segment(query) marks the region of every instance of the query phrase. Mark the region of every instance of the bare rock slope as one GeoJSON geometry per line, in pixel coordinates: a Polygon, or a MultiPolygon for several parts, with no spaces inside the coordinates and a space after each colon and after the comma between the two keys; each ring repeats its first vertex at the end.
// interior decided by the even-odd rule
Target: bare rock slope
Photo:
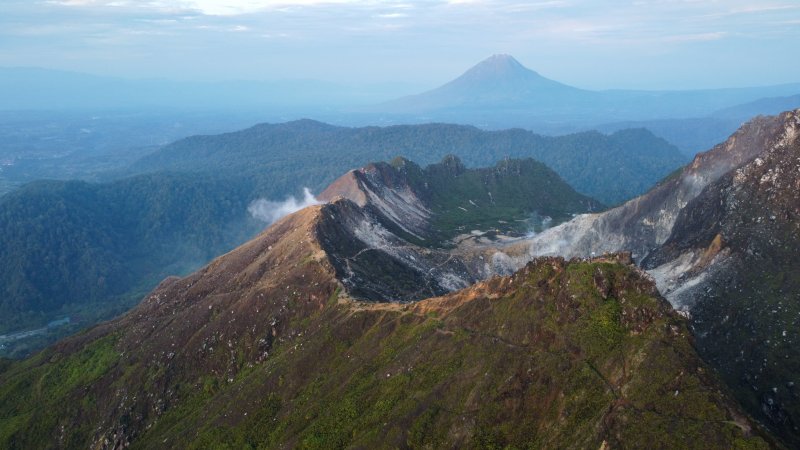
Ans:
{"type": "Polygon", "coordinates": [[[700,354],[716,367],[746,407],[775,430],[792,446],[800,445],[800,398],[795,390],[800,361],[797,343],[800,336],[800,263],[797,254],[800,241],[800,109],[771,117],[759,117],[746,124],[724,143],[696,157],[693,163],[646,194],[619,207],[601,214],[585,215],[540,234],[531,241],[531,254],[586,257],[608,251],[631,250],[636,260],[654,277],[660,291],[674,306],[691,318],[700,354]]]}

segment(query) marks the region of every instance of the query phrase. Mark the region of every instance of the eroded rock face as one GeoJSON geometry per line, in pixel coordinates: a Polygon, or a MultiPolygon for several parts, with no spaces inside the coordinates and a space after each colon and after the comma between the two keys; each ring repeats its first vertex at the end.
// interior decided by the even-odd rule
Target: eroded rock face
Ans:
{"type": "Polygon", "coordinates": [[[334,182],[317,197],[321,200],[330,202],[339,197],[346,198],[363,207],[372,206],[385,220],[384,225],[395,233],[426,247],[447,247],[456,236],[476,230],[515,233],[520,236],[537,227],[532,221],[533,216],[557,224],[569,219],[576,214],[594,211],[603,208],[599,202],[576,192],[554,172],[542,164],[531,159],[502,160],[493,168],[467,169],[457,157],[449,155],[440,162],[423,168],[403,158],[397,158],[390,163],[374,163],[349,172],[334,182]]]}
{"type": "Polygon", "coordinates": [[[586,212],[600,207],[596,201],[576,193],[551,171],[533,160],[506,160],[489,169],[468,169],[454,156],[448,156],[441,163],[422,168],[410,161],[398,157],[391,163],[375,163],[349,172],[330,185],[318,198],[330,204],[324,208],[319,238],[348,294],[361,300],[378,301],[412,301],[453,291],[494,275],[509,275],[531,259],[528,248],[519,244],[533,216],[545,215],[547,221],[564,220],[575,212],[586,212]]]}
{"type": "Polygon", "coordinates": [[[800,368],[800,352],[797,345],[800,339],[800,259],[797,252],[800,247],[800,175],[800,115],[785,116],[783,129],[777,142],[747,163],[729,172],[710,185],[680,212],[669,239],[643,263],[656,277],[663,292],[675,305],[691,312],[699,352],[719,370],[748,408],[759,413],[760,419],[769,424],[792,446],[800,445],[800,402],[794,388],[800,368]],[[688,269],[680,273],[671,273],[664,269],[674,265],[676,261],[686,261],[688,269]]]}
{"type": "Polygon", "coordinates": [[[422,240],[428,234],[431,211],[411,185],[403,173],[384,163],[369,165],[359,170],[353,170],[337,180],[317,197],[323,201],[332,201],[339,197],[347,198],[362,207],[370,205],[392,225],[422,240]]]}
{"type": "Polygon", "coordinates": [[[462,259],[445,250],[424,248],[406,241],[395,234],[384,224],[393,220],[383,215],[383,210],[369,205],[362,208],[348,200],[340,198],[322,209],[322,217],[317,230],[317,237],[336,271],[336,275],[350,295],[358,299],[383,302],[392,301],[411,301],[442,294],[466,287],[477,280],[479,274],[469,271],[462,259]]]}
{"type": "Polygon", "coordinates": [[[568,257],[580,257],[624,250],[632,251],[634,259],[641,261],[668,239],[681,210],[710,184],[732,170],[777,146],[787,139],[793,140],[791,123],[796,119],[798,112],[772,117],[759,117],[747,123],[725,142],[706,152],[698,154],[691,163],[675,176],[664,181],[647,193],[620,206],[600,214],[586,215],[546,231],[532,240],[533,252],[538,255],[560,255],[568,257]]]}
{"type": "Polygon", "coordinates": [[[718,369],[742,402],[793,446],[800,445],[800,399],[794,389],[796,374],[800,372],[800,352],[797,345],[800,333],[800,220],[800,114],[798,110],[769,118],[758,118],[744,126],[726,142],[701,155],[676,178],[666,181],[645,195],[603,214],[583,216],[539,235],[532,241],[532,253],[587,257],[596,252],[630,249],[641,266],[653,276],[660,291],[674,307],[691,318],[700,354],[718,369]]]}

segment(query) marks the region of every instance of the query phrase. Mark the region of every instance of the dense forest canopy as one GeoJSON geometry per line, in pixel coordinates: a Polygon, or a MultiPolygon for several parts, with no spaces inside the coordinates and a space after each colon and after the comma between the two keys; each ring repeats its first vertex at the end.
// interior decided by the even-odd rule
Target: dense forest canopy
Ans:
{"type": "Polygon", "coordinates": [[[615,204],[640,194],[685,162],[685,157],[673,146],[644,129],[623,130],[607,135],[597,132],[587,132],[558,137],[541,136],[522,129],[487,131],[468,126],[441,124],[353,128],[338,127],[309,120],[303,120],[276,125],[264,124],[237,132],[211,136],[195,136],[175,142],[133,164],[131,171],[138,173],[165,170],[235,174],[239,176],[258,177],[257,188],[263,195],[280,196],[306,185],[317,192],[346,170],[377,160],[389,160],[399,155],[422,164],[435,163],[448,154],[457,155],[469,167],[485,167],[505,158],[533,158],[548,165],[578,191],[608,204],[615,204]]]}

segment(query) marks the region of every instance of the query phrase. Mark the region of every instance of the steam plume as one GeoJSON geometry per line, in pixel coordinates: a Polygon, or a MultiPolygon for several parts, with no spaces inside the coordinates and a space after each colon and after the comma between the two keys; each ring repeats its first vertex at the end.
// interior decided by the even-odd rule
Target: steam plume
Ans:
{"type": "Polygon", "coordinates": [[[309,206],[321,204],[314,196],[308,188],[303,187],[303,199],[299,201],[292,195],[283,202],[278,202],[265,199],[258,199],[252,202],[248,207],[248,211],[251,216],[268,224],[273,223],[283,217],[309,206]]]}

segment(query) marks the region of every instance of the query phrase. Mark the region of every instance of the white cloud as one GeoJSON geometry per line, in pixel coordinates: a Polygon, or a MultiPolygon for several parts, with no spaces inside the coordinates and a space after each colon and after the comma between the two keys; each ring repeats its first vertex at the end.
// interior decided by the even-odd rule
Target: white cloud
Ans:
{"type": "Polygon", "coordinates": [[[84,7],[132,7],[165,11],[193,10],[205,15],[214,16],[229,16],[256,13],[262,11],[284,9],[288,7],[306,7],[332,5],[380,5],[385,4],[392,7],[409,8],[413,6],[406,3],[387,2],[364,0],[156,0],[140,2],[129,0],[48,0],[47,3],[65,6],[84,7]]]}
{"type": "Polygon", "coordinates": [[[408,17],[408,14],[402,13],[385,13],[383,14],[378,14],[377,16],[378,18],[387,19],[396,19],[408,17]]]}
{"type": "Polygon", "coordinates": [[[666,36],[661,39],[665,42],[694,42],[713,41],[717,40],[722,39],[729,34],[726,32],[709,32],[705,33],[701,33],[685,34],[666,36]]]}
{"type": "Polygon", "coordinates": [[[59,5],[70,6],[84,6],[103,5],[108,3],[107,1],[97,0],[49,0],[44,3],[59,5]]]}
{"type": "Polygon", "coordinates": [[[311,6],[361,3],[357,0],[180,0],[178,3],[183,7],[196,10],[207,15],[217,15],[221,16],[246,14],[284,7],[297,6],[311,6]]]}
{"type": "Polygon", "coordinates": [[[723,12],[718,14],[721,15],[755,14],[793,10],[800,10],[800,6],[796,5],[787,5],[783,4],[777,5],[765,5],[746,5],[723,12]]]}

